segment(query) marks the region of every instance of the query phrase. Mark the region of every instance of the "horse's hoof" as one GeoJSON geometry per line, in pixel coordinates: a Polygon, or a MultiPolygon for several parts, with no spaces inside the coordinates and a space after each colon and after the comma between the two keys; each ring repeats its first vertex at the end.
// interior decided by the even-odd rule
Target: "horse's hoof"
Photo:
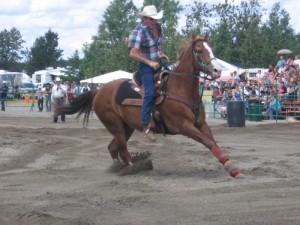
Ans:
{"type": "Polygon", "coordinates": [[[237,179],[241,179],[245,177],[245,175],[241,173],[238,169],[234,169],[229,171],[230,176],[237,179]]]}
{"type": "Polygon", "coordinates": [[[230,160],[228,160],[224,163],[223,167],[224,165],[225,170],[229,172],[230,176],[236,178],[244,178],[244,174],[241,173],[234,165],[230,160]]]}
{"type": "Polygon", "coordinates": [[[145,161],[140,161],[136,163],[131,166],[129,165],[127,166],[119,172],[119,175],[122,176],[135,174],[140,172],[144,170],[151,170],[153,169],[153,165],[151,160],[143,160],[145,161]]]}
{"type": "Polygon", "coordinates": [[[244,179],[245,177],[246,176],[242,173],[240,172],[233,178],[240,179],[244,179]]]}

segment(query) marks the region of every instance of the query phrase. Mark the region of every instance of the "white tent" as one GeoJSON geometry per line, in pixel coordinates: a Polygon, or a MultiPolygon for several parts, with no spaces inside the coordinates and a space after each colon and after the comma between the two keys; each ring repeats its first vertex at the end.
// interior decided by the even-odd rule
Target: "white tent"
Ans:
{"type": "Polygon", "coordinates": [[[79,81],[81,82],[79,83],[85,83],[85,82],[89,83],[93,83],[98,84],[107,83],[113,80],[125,78],[130,79],[132,79],[132,75],[134,74],[125,71],[119,70],[117,71],[116,71],[109,73],[94,77],[79,81]]]}
{"type": "Polygon", "coordinates": [[[230,73],[235,72],[233,71],[237,71],[238,76],[239,75],[241,74],[245,71],[244,69],[237,66],[224,61],[220,59],[217,59],[218,62],[221,66],[222,72],[221,77],[216,80],[219,80],[226,81],[230,79],[231,79],[230,73]]]}

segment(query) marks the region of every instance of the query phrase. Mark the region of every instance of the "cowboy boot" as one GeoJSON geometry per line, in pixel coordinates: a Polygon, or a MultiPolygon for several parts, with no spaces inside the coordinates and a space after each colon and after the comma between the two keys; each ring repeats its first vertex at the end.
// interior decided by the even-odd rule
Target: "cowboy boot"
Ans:
{"type": "Polygon", "coordinates": [[[156,140],[155,135],[153,131],[153,128],[149,127],[151,126],[147,126],[143,128],[144,137],[146,138],[151,142],[155,142],[156,140]]]}
{"type": "Polygon", "coordinates": [[[153,118],[152,113],[151,114],[149,125],[144,127],[143,131],[144,135],[149,141],[154,142],[156,141],[155,134],[154,135],[155,126],[155,122],[153,118]]]}

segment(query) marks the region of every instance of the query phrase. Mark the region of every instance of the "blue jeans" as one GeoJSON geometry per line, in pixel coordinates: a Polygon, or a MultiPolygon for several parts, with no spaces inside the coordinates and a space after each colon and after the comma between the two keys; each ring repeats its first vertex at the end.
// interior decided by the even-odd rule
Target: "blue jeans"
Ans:
{"type": "Polygon", "coordinates": [[[51,94],[47,94],[46,99],[46,109],[47,111],[51,111],[51,94]]]}
{"type": "Polygon", "coordinates": [[[6,97],[2,98],[4,97],[1,97],[1,111],[5,111],[5,105],[6,97]]]}
{"type": "MultiPolygon", "coordinates": [[[[275,113],[276,115],[276,111],[277,111],[275,107],[269,107],[268,109],[267,107],[266,114],[270,117],[268,118],[273,119],[274,115],[275,113]]],[[[278,112],[280,110],[279,108],[278,112]]]]}
{"type": "Polygon", "coordinates": [[[155,70],[151,67],[143,63],[139,63],[138,65],[138,69],[141,75],[142,80],[144,88],[144,98],[142,106],[141,121],[144,126],[146,126],[149,124],[151,116],[151,111],[153,106],[155,93],[154,92],[154,82],[153,77],[154,79],[155,70]]]}

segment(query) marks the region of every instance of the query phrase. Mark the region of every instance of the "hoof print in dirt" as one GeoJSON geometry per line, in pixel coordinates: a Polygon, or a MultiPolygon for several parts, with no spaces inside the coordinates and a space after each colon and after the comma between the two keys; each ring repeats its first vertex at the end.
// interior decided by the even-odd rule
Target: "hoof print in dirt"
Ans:
{"type": "Polygon", "coordinates": [[[118,173],[119,176],[132,175],[140,172],[146,170],[153,170],[153,165],[151,160],[144,160],[133,164],[133,166],[127,166],[118,173]]]}
{"type": "Polygon", "coordinates": [[[139,152],[131,153],[132,157],[132,162],[134,163],[138,163],[136,162],[142,161],[147,159],[151,156],[151,152],[147,151],[143,151],[145,152],[139,152]]]}

